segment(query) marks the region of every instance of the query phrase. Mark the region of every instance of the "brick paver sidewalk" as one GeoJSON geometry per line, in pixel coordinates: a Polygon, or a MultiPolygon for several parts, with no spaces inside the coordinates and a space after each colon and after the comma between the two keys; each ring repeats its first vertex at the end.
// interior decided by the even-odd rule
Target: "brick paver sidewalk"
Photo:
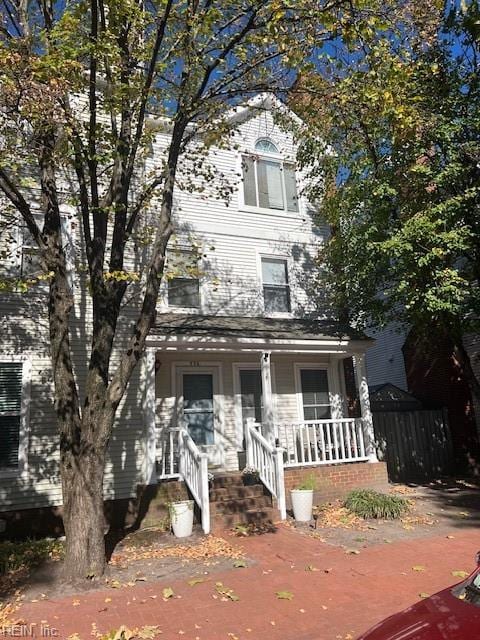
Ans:
{"type": "Polygon", "coordinates": [[[453,570],[472,570],[475,553],[480,546],[480,536],[473,530],[454,531],[454,537],[437,536],[371,547],[353,555],[281,526],[276,533],[238,540],[249,558],[255,561],[254,566],[210,574],[203,583],[190,586],[186,580],[152,583],[126,588],[84,594],[75,598],[24,604],[19,613],[26,622],[36,622],[39,629],[43,620],[59,630],[58,637],[64,640],[71,634],[78,633],[82,640],[92,637],[92,623],[103,633],[124,624],[131,628],[157,624],[162,632],[158,637],[164,640],[243,640],[249,638],[257,640],[333,640],[354,638],[378,621],[418,600],[420,593],[433,593],[457,581],[452,575],[453,570]],[[239,597],[238,601],[223,601],[214,588],[219,580],[239,597]],[[166,601],[162,597],[162,588],[171,586],[177,596],[166,601]],[[289,591],[294,595],[292,600],[276,598],[277,591],[289,591]],[[318,570],[305,570],[308,565],[318,570]]]}

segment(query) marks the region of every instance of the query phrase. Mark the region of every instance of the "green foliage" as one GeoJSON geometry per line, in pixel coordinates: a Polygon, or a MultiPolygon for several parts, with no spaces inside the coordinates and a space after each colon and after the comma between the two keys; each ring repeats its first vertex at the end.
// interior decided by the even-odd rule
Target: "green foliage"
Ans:
{"type": "Polygon", "coordinates": [[[397,22],[390,34],[377,33],[365,42],[364,54],[354,58],[338,56],[317,75],[304,78],[295,106],[311,125],[300,159],[314,183],[310,195],[322,200],[321,214],[331,225],[332,235],[320,258],[326,265],[323,273],[330,303],[337,314],[361,327],[384,325],[393,320],[429,332],[435,327],[455,336],[477,328],[480,314],[479,276],[480,252],[480,171],[480,94],[478,22],[480,15],[477,3],[465,2],[446,17],[441,6],[418,2],[411,21],[398,9],[397,22]]]}
{"type": "Polygon", "coordinates": [[[6,541],[0,542],[0,575],[4,575],[22,569],[32,569],[48,559],[58,559],[63,556],[63,543],[57,540],[44,539],[38,540],[30,540],[23,542],[16,542],[6,541]]]}
{"type": "Polygon", "coordinates": [[[297,490],[304,490],[315,491],[317,488],[317,480],[313,472],[304,477],[301,481],[295,488],[297,490]]]}
{"type": "Polygon", "coordinates": [[[372,518],[377,519],[397,519],[407,512],[409,505],[406,499],[396,496],[381,493],[373,490],[365,489],[354,490],[349,493],[344,503],[345,507],[357,515],[366,519],[372,518]]]}

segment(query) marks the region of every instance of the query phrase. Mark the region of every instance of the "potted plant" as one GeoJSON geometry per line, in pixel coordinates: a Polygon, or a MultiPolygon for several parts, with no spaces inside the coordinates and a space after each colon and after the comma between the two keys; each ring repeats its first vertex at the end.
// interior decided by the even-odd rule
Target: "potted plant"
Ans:
{"type": "Polygon", "coordinates": [[[179,538],[189,537],[192,533],[193,527],[194,505],[193,500],[184,500],[176,499],[168,504],[171,527],[175,536],[179,538]]]}
{"type": "Polygon", "coordinates": [[[303,479],[301,483],[296,488],[291,490],[291,498],[294,517],[299,522],[308,522],[312,519],[313,503],[313,494],[316,488],[316,479],[313,473],[311,473],[303,479]]]}
{"type": "Polygon", "coordinates": [[[243,469],[242,474],[243,485],[249,486],[259,484],[260,480],[259,472],[254,467],[248,466],[243,469]]]}

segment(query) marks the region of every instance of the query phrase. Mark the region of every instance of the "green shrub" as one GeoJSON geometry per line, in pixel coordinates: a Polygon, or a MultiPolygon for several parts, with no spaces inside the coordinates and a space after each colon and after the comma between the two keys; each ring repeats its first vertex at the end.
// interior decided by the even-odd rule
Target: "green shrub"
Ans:
{"type": "Polygon", "coordinates": [[[57,540],[49,539],[42,539],[38,540],[29,540],[22,542],[16,542],[6,541],[0,542],[0,575],[5,575],[10,572],[25,568],[29,569],[37,566],[47,559],[57,559],[63,556],[63,543],[57,540]]]}
{"type": "Polygon", "coordinates": [[[315,491],[317,487],[317,481],[315,476],[312,472],[310,474],[304,477],[300,483],[300,484],[295,487],[295,489],[300,490],[311,490],[315,491]]]}
{"type": "Polygon", "coordinates": [[[348,495],[344,503],[345,507],[357,515],[366,519],[371,518],[395,519],[400,517],[408,511],[409,504],[406,499],[396,496],[385,494],[369,489],[352,490],[348,495]]]}

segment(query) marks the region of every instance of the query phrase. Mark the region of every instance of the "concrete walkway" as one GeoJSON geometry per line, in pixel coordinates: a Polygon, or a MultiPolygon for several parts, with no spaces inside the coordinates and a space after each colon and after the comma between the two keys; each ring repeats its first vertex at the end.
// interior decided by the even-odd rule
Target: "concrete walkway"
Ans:
{"type": "Polygon", "coordinates": [[[25,622],[37,624],[38,638],[42,621],[59,630],[56,637],[64,640],[76,632],[84,640],[94,637],[91,630],[105,633],[124,624],[130,628],[157,624],[162,633],[157,636],[164,640],[243,640],[249,638],[257,640],[350,640],[383,618],[417,601],[422,593],[431,594],[458,581],[451,571],[473,570],[475,554],[480,547],[480,537],[475,530],[453,531],[450,539],[444,535],[370,547],[355,556],[281,525],[276,533],[237,540],[253,564],[247,568],[237,568],[205,576],[205,582],[190,586],[187,580],[142,584],[132,587],[106,590],[58,600],[25,603],[19,612],[25,622]],[[214,587],[219,581],[239,597],[238,601],[224,600],[214,587]],[[174,590],[176,596],[165,601],[162,597],[162,589],[168,586],[174,590]],[[280,590],[292,593],[293,599],[278,599],[276,595],[280,590]]]}

